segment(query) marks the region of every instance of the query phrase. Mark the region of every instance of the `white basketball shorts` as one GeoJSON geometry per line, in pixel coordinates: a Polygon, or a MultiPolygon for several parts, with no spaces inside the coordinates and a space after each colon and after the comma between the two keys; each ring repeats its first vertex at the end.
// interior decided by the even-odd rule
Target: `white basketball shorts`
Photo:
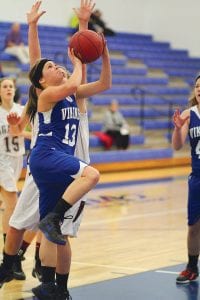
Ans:
{"type": "MultiPolygon", "coordinates": [[[[40,219],[39,208],[39,192],[31,174],[29,176],[27,175],[23,188],[13,213],[10,219],[9,224],[10,226],[20,230],[24,229],[36,231],[38,228],[38,224],[40,219]]],[[[66,212],[64,220],[61,229],[63,235],[67,235],[72,237],[76,237],[82,218],[83,213],[83,209],[85,202],[85,198],[75,203],[71,209],[66,212]]],[[[26,170],[29,172],[29,169],[26,170]]]]}
{"type": "Polygon", "coordinates": [[[17,186],[17,182],[21,174],[22,169],[23,165],[23,156],[18,156],[18,157],[6,155],[4,154],[0,154],[0,186],[2,186],[6,191],[11,192],[17,192],[18,190],[17,186]]]}

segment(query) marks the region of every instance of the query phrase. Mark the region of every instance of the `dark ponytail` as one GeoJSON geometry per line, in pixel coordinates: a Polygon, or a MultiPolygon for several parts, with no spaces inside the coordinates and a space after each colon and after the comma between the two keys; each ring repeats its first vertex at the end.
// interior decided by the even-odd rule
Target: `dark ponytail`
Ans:
{"type": "Polygon", "coordinates": [[[27,113],[29,116],[30,120],[31,121],[29,122],[34,121],[34,117],[37,111],[37,106],[38,98],[37,94],[36,89],[32,84],[29,89],[29,98],[27,106],[27,113]]]}

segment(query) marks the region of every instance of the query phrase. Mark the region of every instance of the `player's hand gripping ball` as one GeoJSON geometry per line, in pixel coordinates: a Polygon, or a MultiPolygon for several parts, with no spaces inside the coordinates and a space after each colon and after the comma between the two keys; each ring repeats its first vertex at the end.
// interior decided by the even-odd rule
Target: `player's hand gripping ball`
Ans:
{"type": "Polygon", "coordinates": [[[98,59],[102,55],[104,48],[105,44],[105,40],[103,35],[91,30],[85,30],[77,32],[71,37],[71,38],[69,42],[69,48],[71,49],[73,48],[75,56],[76,56],[80,59],[82,63],[89,63],[93,62],[98,59]]]}

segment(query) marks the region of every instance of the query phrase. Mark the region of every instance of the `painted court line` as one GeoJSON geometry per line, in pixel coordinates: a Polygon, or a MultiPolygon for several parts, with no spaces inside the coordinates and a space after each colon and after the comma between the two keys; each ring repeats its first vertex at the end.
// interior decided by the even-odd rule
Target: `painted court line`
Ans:
{"type": "Polygon", "coordinates": [[[171,274],[176,274],[176,275],[180,273],[180,272],[171,271],[161,270],[157,270],[154,272],[158,273],[162,273],[171,274]]]}
{"type": "Polygon", "coordinates": [[[86,263],[74,261],[71,263],[75,264],[87,266],[91,266],[100,267],[112,269],[120,269],[134,271],[144,272],[149,271],[149,270],[142,268],[133,268],[120,266],[112,265],[97,264],[91,263],[86,263]]]}
{"type": "Polygon", "coordinates": [[[187,210],[183,209],[179,209],[175,210],[172,210],[160,211],[153,213],[142,214],[138,214],[130,216],[125,217],[115,218],[107,220],[103,220],[87,222],[83,222],[81,226],[84,227],[94,225],[105,224],[109,224],[115,222],[126,221],[134,219],[144,218],[153,217],[157,217],[166,215],[171,214],[180,214],[185,212],[187,210]]]}

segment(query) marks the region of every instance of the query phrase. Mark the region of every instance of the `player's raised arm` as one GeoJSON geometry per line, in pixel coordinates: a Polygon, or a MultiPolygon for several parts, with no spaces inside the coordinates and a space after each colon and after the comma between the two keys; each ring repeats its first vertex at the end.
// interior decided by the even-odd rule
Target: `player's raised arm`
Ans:
{"type": "MultiPolygon", "coordinates": [[[[79,31],[88,29],[88,23],[93,10],[95,6],[95,3],[91,2],[93,1],[82,0],[79,8],[75,8],[73,9],[79,21],[79,31]]],[[[86,103],[86,99],[84,98],[82,99],[77,99],[77,103],[79,108],[79,110],[81,113],[85,113],[87,110],[86,103]]],[[[87,68],[85,64],[83,64],[82,67],[82,80],[81,84],[85,84],[87,81],[87,68]]]]}
{"type": "Polygon", "coordinates": [[[88,23],[93,10],[95,6],[95,3],[92,1],[82,0],[79,8],[73,8],[73,9],[75,13],[78,18],[79,22],[79,31],[83,30],[88,29],[88,23]]]}
{"type": "MultiPolygon", "coordinates": [[[[95,44],[98,43],[98,49],[102,48],[99,43],[101,40],[102,44],[103,53],[100,51],[102,55],[102,67],[100,78],[98,81],[81,85],[78,89],[76,96],[77,96],[77,100],[80,99],[86,98],[110,88],[112,84],[112,74],[110,60],[109,52],[105,41],[103,35],[100,39],[96,37],[92,37],[92,35],[90,35],[90,42],[94,44],[94,47],[90,48],[89,51],[84,51],[84,55],[87,55],[87,57],[82,57],[84,61],[89,62],[90,59],[94,60],[98,58],[96,52],[92,49],[96,49],[95,44]]],[[[95,5],[92,1],[82,0],[81,4],[79,9],[74,9],[74,13],[75,12],[79,20],[79,31],[87,29],[90,16],[95,6],[95,5]]],[[[80,33],[80,40],[82,37],[80,33]]],[[[82,40],[84,42],[84,36],[82,40]]],[[[87,46],[85,43],[85,49],[87,46]]]]}
{"type": "Polygon", "coordinates": [[[41,58],[41,51],[38,33],[38,22],[39,18],[46,12],[44,10],[40,11],[39,11],[42,1],[36,1],[36,2],[32,7],[30,11],[30,12],[27,13],[27,22],[29,27],[28,32],[28,42],[29,50],[30,62],[30,66],[33,66],[36,62],[37,60],[41,58]]]}
{"type": "Polygon", "coordinates": [[[172,135],[172,146],[174,150],[178,150],[182,148],[184,144],[188,133],[189,123],[190,110],[188,109],[184,110],[182,113],[182,115],[178,109],[174,112],[174,114],[172,119],[174,124],[174,129],[172,135]]]}
{"type": "Polygon", "coordinates": [[[102,67],[100,77],[97,81],[81,85],[78,89],[77,92],[77,98],[82,98],[86,97],[86,98],[91,96],[102,92],[112,87],[112,73],[110,59],[109,51],[105,41],[105,44],[102,56],[102,67]]]}

